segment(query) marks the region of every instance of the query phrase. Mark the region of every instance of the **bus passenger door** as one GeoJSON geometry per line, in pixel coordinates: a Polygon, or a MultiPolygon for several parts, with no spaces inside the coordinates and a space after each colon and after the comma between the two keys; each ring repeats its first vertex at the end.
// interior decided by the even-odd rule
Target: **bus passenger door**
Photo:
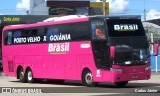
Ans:
{"type": "Polygon", "coordinates": [[[94,57],[96,65],[96,67],[99,69],[103,69],[101,68],[105,69],[109,69],[110,66],[109,61],[109,46],[107,46],[107,33],[105,27],[106,29],[104,21],[105,20],[97,19],[95,21],[94,19],[91,23],[92,33],[92,44],[94,57]]]}
{"type": "Polygon", "coordinates": [[[98,41],[99,40],[95,41],[92,41],[93,51],[95,61],[97,68],[109,69],[110,68],[109,57],[109,48],[106,44],[107,41],[100,41],[102,40],[98,41]]]}

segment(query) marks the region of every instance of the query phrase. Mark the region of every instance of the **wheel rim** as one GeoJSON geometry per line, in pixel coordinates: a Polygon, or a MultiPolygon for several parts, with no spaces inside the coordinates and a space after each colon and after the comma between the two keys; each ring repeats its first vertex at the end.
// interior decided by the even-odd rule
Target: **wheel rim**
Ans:
{"type": "Polygon", "coordinates": [[[21,81],[24,77],[24,72],[20,72],[20,79],[21,81]]]}
{"type": "Polygon", "coordinates": [[[32,72],[30,70],[28,73],[28,80],[31,81],[33,77],[32,76],[32,72]]]}
{"type": "Polygon", "coordinates": [[[93,77],[91,73],[89,73],[91,72],[87,73],[85,77],[86,83],[90,84],[93,83],[93,77]]]}

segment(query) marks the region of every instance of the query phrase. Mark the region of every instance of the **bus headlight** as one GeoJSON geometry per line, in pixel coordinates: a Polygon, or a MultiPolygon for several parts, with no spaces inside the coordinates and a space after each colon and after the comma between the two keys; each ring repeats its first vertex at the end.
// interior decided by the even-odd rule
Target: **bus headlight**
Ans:
{"type": "Polygon", "coordinates": [[[125,63],[125,65],[129,65],[133,62],[129,61],[127,61],[123,63],[125,63]]]}
{"type": "Polygon", "coordinates": [[[116,72],[123,72],[123,70],[118,68],[112,68],[109,70],[116,72]]]}
{"type": "Polygon", "coordinates": [[[145,68],[145,71],[150,70],[152,68],[149,66],[145,68]]]}

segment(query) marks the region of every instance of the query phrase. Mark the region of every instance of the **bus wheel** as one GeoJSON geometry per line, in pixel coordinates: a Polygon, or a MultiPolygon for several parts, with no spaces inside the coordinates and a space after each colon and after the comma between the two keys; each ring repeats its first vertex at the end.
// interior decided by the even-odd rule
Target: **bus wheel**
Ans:
{"type": "Polygon", "coordinates": [[[128,81],[125,81],[121,82],[115,82],[116,86],[119,87],[124,87],[127,83],[128,85],[128,81]]]}
{"type": "Polygon", "coordinates": [[[22,68],[19,70],[19,74],[20,82],[25,83],[26,83],[26,77],[23,69],[22,68]]]}
{"type": "Polygon", "coordinates": [[[92,87],[96,85],[96,84],[93,80],[93,76],[91,72],[88,70],[87,70],[83,72],[82,77],[82,82],[85,86],[90,87],[92,87]]]}
{"type": "Polygon", "coordinates": [[[33,83],[34,81],[33,74],[31,69],[28,69],[27,72],[26,76],[27,74],[27,82],[29,83],[33,83]]]}

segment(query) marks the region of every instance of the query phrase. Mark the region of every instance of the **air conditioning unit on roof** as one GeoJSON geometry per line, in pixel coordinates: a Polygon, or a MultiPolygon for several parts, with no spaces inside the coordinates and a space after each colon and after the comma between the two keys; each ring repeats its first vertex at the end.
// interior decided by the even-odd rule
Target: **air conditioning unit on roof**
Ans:
{"type": "Polygon", "coordinates": [[[67,15],[69,16],[65,16],[53,17],[49,18],[43,21],[44,22],[58,21],[67,20],[79,18],[84,18],[88,16],[85,15],[67,15]]]}

